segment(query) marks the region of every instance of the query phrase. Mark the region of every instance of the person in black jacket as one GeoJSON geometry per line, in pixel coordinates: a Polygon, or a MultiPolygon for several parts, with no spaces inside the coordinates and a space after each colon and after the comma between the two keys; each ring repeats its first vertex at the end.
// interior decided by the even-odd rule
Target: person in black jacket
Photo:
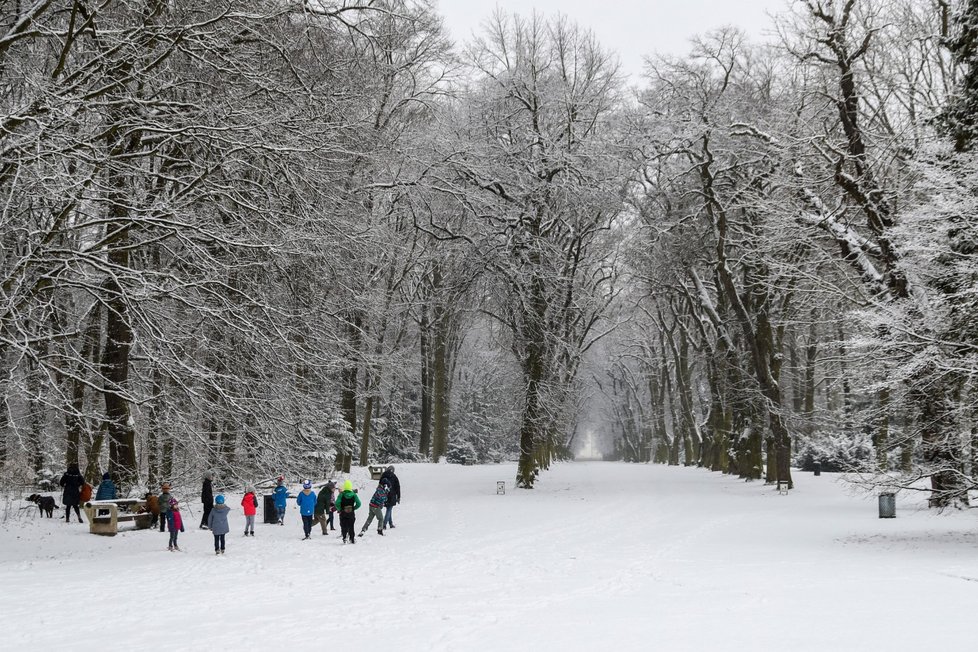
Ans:
{"type": "Polygon", "coordinates": [[[212,486],[213,472],[208,470],[204,475],[201,497],[203,508],[203,514],[200,529],[209,529],[208,522],[208,518],[213,507],[214,501],[212,486]]]}
{"type": "Polygon", "coordinates": [[[399,480],[395,474],[393,466],[388,466],[381,477],[380,482],[387,482],[390,489],[385,507],[385,514],[383,522],[383,527],[388,527],[393,528],[395,527],[392,521],[392,508],[401,502],[401,492],[399,480]]]}
{"type": "Polygon", "coordinates": [[[80,473],[78,465],[73,463],[69,465],[67,470],[63,475],[59,483],[63,490],[62,500],[66,513],[66,522],[70,523],[70,518],[71,508],[74,508],[78,521],[82,522],[79,509],[81,493],[81,489],[85,482],[83,477],[80,473]]]}

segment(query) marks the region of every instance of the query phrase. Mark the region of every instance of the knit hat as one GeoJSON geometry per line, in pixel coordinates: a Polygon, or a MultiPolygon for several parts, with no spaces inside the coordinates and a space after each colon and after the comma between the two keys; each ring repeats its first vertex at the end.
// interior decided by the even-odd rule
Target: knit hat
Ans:
{"type": "Polygon", "coordinates": [[[225,497],[222,495],[218,495],[215,499],[215,503],[219,505],[223,505],[225,502],[225,497]]]}
{"type": "Polygon", "coordinates": [[[278,484],[282,484],[284,482],[284,478],[283,476],[279,476],[276,481],[278,484]]]}
{"type": "Polygon", "coordinates": [[[303,483],[303,489],[310,489],[312,488],[312,484],[310,480],[305,480],[303,483]]]}
{"type": "Polygon", "coordinates": [[[177,499],[173,498],[171,498],[169,502],[169,505],[172,507],[179,505],[177,499]]]}
{"type": "Polygon", "coordinates": [[[393,473],[394,471],[394,467],[395,466],[391,465],[387,467],[386,471],[391,472],[393,473]]]}
{"type": "Polygon", "coordinates": [[[353,488],[352,481],[348,479],[344,482],[343,489],[345,491],[352,491],[353,488]]]}
{"type": "Polygon", "coordinates": [[[103,474],[102,479],[103,480],[110,480],[110,474],[107,472],[103,474]]]}

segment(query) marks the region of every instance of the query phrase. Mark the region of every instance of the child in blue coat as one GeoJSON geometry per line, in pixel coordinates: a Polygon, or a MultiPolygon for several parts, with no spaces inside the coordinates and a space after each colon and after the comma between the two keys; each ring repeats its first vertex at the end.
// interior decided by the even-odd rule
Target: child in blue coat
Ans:
{"type": "Polygon", "coordinates": [[[277,479],[277,485],[273,491],[274,504],[277,512],[279,525],[284,525],[284,517],[287,505],[287,500],[289,496],[288,491],[284,484],[284,477],[280,476],[277,479]]]}
{"type": "Polygon", "coordinates": [[[300,510],[300,514],[303,522],[304,539],[310,538],[317,498],[316,493],[312,491],[312,485],[310,480],[306,480],[303,484],[303,490],[297,495],[296,500],[300,510]]]}

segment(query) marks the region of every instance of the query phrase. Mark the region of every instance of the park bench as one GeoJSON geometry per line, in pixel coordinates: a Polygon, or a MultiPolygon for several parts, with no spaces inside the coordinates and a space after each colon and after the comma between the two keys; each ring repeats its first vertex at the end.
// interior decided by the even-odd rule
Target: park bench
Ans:
{"type": "Polygon", "coordinates": [[[372,480],[380,480],[387,467],[386,465],[369,465],[368,467],[372,480]]]}
{"type": "Polygon", "coordinates": [[[153,515],[147,511],[138,511],[145,508],[145,501],[137,499],[116,499],[114,500],[99,500],[86,502],[83,508],[90,525],[90,532],[94,534],[113,536],[118,532],[119,522],[131,522],[135,525],[135,529],[148,529],[153,515]]]}

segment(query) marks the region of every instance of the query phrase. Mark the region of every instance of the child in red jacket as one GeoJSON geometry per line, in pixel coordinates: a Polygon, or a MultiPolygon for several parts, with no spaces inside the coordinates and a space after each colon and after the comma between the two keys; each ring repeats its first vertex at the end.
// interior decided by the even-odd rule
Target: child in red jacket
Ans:
{"type": "Polygon", "coordinates": [[[169,551],[180,551],[177,543],[177,539],[179,532],[184,532],[184,527],[177,499],[170,499],[170,509],[166,519],[170,529],[169,551]]]}
{"type": "Polygon", "coordinates": [[[254,526],[256,513],[258,504],[257,497],[255,496],[254,489],[250,487],[246,487],[246,493],[243,498],[241,504],[243,508],[246,519],[244,536],[254,536],[254,526]]]}

